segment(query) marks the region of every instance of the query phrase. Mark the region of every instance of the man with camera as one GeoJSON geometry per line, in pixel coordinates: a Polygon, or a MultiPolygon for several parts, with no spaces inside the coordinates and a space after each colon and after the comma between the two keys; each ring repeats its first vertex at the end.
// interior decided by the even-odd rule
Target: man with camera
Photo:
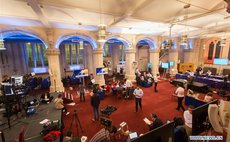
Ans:
{"type": "Polygon", "coordinates": [[[112,121],[109,119],[105,117],[101,117],[100,122],[104,127],[105,128],[103,128],[96,133],[91,139],[89,142],[106,142],[110,141],[112,135],[113,135],[117,132],[117,128],[113,125],[112,126],[112,121]]]}

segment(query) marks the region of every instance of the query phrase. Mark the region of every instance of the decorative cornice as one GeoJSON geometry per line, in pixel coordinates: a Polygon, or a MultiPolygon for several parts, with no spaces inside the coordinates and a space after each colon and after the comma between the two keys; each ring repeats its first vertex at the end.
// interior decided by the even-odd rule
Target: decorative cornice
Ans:
{"type": "Polygon", "coordinates": [[[59,55],[60,54],[60,50],[56,48],[47,48],[46,50],[46,54],[49,55],[59,55]]]}
{"type": "Polygon", "coordinates": [[[93,50],[93,54],[103,54],[103,49],[101,48],[96,48],[93,50]]]}
{"type": "Polygon", "coordinates": [[[133,48],[129,48],[125,49],[125,52],[126,54],[131,53],[136,53],[136,50],[133,48]]]}

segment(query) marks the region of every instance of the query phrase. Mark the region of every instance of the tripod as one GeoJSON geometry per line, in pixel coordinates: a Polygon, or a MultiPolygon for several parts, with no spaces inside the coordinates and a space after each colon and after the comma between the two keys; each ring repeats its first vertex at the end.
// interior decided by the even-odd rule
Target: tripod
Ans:
{"type": "Polygon", "coordinates": [[[79,129],[79,127],[81,131],[83,134],[83,130],[78,116],[77,113],[76,109],[75,108],[72,120],[70,126],[68,133],[67,131],[67,136],[70,136],[74,134],[72,134],[73,128],[73,126],[75,126],[77,131],[77,138],[75,139],[72,138],[72,142],[80,142],[81,141],[79,129]]]}

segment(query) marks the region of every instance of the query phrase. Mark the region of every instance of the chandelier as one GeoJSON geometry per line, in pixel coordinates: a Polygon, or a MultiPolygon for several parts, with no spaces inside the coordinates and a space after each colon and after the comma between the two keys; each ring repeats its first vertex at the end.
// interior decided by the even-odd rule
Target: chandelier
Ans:
{"type": "Polygon", "coordinates": [[[0,50],[6,50],[6,48],[4,46],[4,42],[2,32],[0,34],[1,34],[0,37],[0,50]]]}
{"type": "Polygon", "coordinates": [[[183,46],[184,49],[188,49],[188,38],[187,34],[188,30],[187,27],[188,29],[187,25],[188,15],[188,9],[190,8],[190,4],[188,4],[184,6],[185,12],[185,17],[184,15],[185,23],[185,32],[181,37],[181,41],[180,45],[183,46]]]}
{"type": "Polygon", "coordinates": [[[230,0],[224,0],[227,4],[227,8],[226,10],[229,14],[230,12],[230,0]]]}
{"type": "Polygon", "coordinates": [[[98,26],[98,42],[105,42],[106,40],[105,41],[106,35],[106,25],[104,23],[104,16],[102,10],[103,12],[102,8],[102,4],[101,0],[99,0],[99,4],[100,14],[100,24],[98,26]]]}
{"type": "Polygon", "coordinates": [[[98,34],[98,42],[105,42],[106,40],[105,41],[106,35],[106,25],[102,24],[99,25],[98,34]]]}

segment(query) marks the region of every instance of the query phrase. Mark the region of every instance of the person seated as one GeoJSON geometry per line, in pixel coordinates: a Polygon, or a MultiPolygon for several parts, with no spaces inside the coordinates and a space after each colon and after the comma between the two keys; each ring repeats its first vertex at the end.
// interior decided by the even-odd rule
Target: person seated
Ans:
{"type": "Polygon", "coordinates": [[[190,75],[190,70],[187,70],[185,73],[185,75],[190,75]]]}
{"type": "Polygon", "coordinates": [[[51,95],[48,93],[44,93],[46,94],[42,94],[40,98],[40,100],[42,103],[46,103],[46,104],[50,103],[53,99],[53,96],[49,96],[51,95]]]}
{"type": "Polygon", "coordinates": [[[107,84],[105,88],[106,94],[110,94],[111,90],[111,84],[108,84],[108,86],[107,84]]]}
{"type": "Polygon", "coordinates": [[[152,78],[153,76],[149,71],[146,75],[148,78],[152,78]]]}
{"type": "Polygon", "coordinates": [[[67,116],[70,112],[69,113],[63,103],[62,94],[59,94],[58,96],[54,101],[56,109],[61,109],[63,113],[64,112],[65,112],[67,116]]]}
{"type": "Polygon", "coordinates": [[[143,74],[140,78],[141,81],[145,81],[143,74]]]}
{"type": "Polygon", "coordinates": [[[192,84],[194,80],[192,76],[188,75],[187,82],[188,84],[192,84]]]}
{"type": "Polygon", "coordinates": [[[203,101],[205,102],[209,102],[213,100],[212,93],[210,92],[206,94],[203,101]]]}
{"type": "Polygon", "coordinates": [[[161,119],[159,118],[158,117],[156,114],[152,113],[151,116],[151,117],[153,121],[152,120],[150,126],[149,124],[149,129],[150,131],[155,129],[163,125],[163,123],[161,119]]]}
{"type": "Polygon", "coordinates": [[[193,91],[190,89],[188,89],[187,94],[187,96],[196,97],[193,95],[195,95],[193,91]]]}
{"type": "Polygon", "coordinates": [[[174,117],[174,139],[175,142],[186,142],[188,141],[187,132],[186,134],[186,129],[184,127],[184,122],[182,118],[180,117],[174,117]]]}
{"type": "Polygon", "coordinates": [[[208,76],[210,76],[212,73],[209,69],[206,74],[208,76]]]}

